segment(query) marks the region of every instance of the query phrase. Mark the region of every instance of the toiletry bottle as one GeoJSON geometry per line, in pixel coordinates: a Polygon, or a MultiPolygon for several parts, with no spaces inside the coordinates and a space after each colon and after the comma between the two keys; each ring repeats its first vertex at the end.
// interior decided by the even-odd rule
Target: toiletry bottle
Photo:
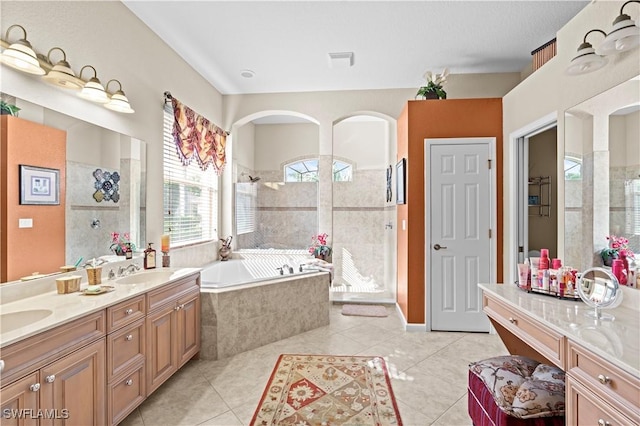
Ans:
{"type": "Polygon", "coordinates": [[[614,276],[618,279],[620,285],[627,285],[627,272],[625,268],[623,260],[619,259],[614,259],[612,266],[612,272],[614,276]]]}
{"type": "Polygon", "coordinates": [[[148,243],[148,247],[144,252],[144,269],[149,269],[156,268],[156,250],[152,248],[152,243],[148,243]]]}
{"type": "Polygon", "coordinates": [[[550,267],[549,253],[548,249],[540,249],[540,254],[539,269],[543,270],[551,268],[550,267]]]}

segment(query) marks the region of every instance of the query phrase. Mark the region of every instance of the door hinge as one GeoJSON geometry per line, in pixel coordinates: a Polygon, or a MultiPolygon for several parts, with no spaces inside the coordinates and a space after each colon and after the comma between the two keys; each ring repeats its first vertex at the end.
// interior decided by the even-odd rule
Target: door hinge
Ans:
{"type": "Polygon", "coordinates": [[[491,169],[492,167],[492,160],[490,159],[488,159],[488,169],[491,169]]]}
{"type": "Polygon", "coordinates": [[[489,239],[493,238],[492,237],[492,230],[490,229],[489,228],[488,233],[489,239]]]}

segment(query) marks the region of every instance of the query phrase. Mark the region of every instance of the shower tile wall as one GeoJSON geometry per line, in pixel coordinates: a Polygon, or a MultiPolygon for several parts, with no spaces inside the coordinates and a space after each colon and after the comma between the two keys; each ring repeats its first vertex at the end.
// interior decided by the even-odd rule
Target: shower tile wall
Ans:
{"type": "Polygon", "coordinates": [[[354,170],[352,182],[333,182],[333,260],[335,271],[334,286],[345,285],[355,291],[357,287],[372,292],[385,290],[385,282],[389,275],[387,257],[385,250],[385,238],[381,238],[381,234],[387,232],[395,232],[391,229],[385,229],[385,224],[391,221],[390,217],[394,212],[385,207],[386,181],[386,170],[354,170]]]}
{"type": "Polygon", "coordinates": [[[73,263],[82,256],[86,260],[105,255],[110,254],[109,247],[111,243],[110,232],[125,232],[129,229],[121,229],[119,221],[120,204],[110,201],[96,202],[93,196],[95,179],[92,173],[99,167],[92,165],[68,161],[66,169],[67,177],[66,227],[66,256],[67,263],[73,263]],[[101,228],[93,229],[90,225],[94,218],[100,220],[101,228]]]}
{"type": "Polygon", "coordinates": [[[565,245],[565,258],[562,260],[564,265],[582,269],[581,259],[583,250],[583,232],[582,225],[583,217],[582,180],[565,180],[565,242],[569,243],[565,245]]]}
{"type": "Polygon", "coordinates": [[[282,171],[260,171],[250,172],[246,169],[240,170],[240,166],[237,171],[244,172],[245,176],[239,174],[238,182],[248,182],[248,175],[260,177],[260,181],[256,182],[257,188],[256,232],[238,235],[238,248],[242,249],[259,248],[280,248],[305,249],[310,245],[312,236],[316,234],[318,225],[318,211],[317,207],[318,191],[318,184],[314,182],[305,182],[283,183],[282,171]]]}
{"type": "Polygon", "coordinates": [[[633,235],[629,233],[625,225],[627,217],[626,209],[625,182],[634,179],[640,178],[640,165],[629,166],[611,167],[610,170],[610,230],[613,235],[624,236],[629,239],[629,246],[636,249],[640,248],[640,235],[633,235]]]}

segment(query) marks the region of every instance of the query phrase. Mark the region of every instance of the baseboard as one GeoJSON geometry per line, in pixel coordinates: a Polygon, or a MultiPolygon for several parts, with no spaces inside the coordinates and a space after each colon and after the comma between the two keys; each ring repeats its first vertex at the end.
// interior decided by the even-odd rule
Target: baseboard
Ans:
{"type": "Polygon", "coordinates": [[[424,332],[428,331],[426,325],[427,324],[411,324],[407,322],[405,317],[401,309],[397,303],[394,305],[396,306],[396,310],[399,316],[402,321],[404,330],[410,332],[424,332]]]}

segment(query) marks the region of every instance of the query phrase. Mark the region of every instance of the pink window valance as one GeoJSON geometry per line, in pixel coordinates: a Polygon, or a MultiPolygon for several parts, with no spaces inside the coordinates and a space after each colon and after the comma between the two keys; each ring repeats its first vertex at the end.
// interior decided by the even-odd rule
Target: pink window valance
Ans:
{"type": "Polygon", "coordinates": [[[171,98],[174,115],[173,135],[178,155],[185,166],[189,165],[195,156],[201,169],[206,170],[211,164],[217,174],[221,175],[226,163],[226,140],[228,133],[191,109],[173,97],[171,98]]]}

